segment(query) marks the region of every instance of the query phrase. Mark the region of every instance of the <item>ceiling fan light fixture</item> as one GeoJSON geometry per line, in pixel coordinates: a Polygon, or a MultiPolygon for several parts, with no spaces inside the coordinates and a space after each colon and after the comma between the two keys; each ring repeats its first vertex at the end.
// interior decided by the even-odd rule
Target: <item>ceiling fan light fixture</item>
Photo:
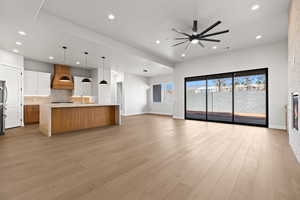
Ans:
{"type": "Polygon", "coordinates": [[[194,39],[190,42],[193,44],[198,44],[199,42],[199,40],[198,39],[194,39]]]}
{"type": "Polygon", "coordinates": [[[202,47],[203,48],[205,48],[205,45],[202,43],[203,41],[208,42],[221,42],[221,40],[212,38],[209,37],[214,36],[224,34],[229,32],[228,28],[227,30],[210,33],[209,32],[217,26],[221,24],[223,22],[219,21],[218,21],[213,24],[201,32],[198,32],[198,22],[199,21],[195,20],[193,22],[192,34],[191,34],[177,30],[178,29],[172,28],[173,29],[171,30],[178,34],[179,34],[183,37],[178,37],[173,40],[177,42],[177,43],[171,46],[174,47],[188,43],[185,49],[187,50],[190,48],[190,44],[196,44],[202,47]]]}

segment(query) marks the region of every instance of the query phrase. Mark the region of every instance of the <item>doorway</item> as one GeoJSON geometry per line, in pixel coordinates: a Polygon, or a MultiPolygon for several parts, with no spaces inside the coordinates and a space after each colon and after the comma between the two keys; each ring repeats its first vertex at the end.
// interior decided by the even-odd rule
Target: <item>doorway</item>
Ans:
{"type": "Polygon", "coordinates": [[[122,82],[117,82],[117,96],[116,100],[117,98],[117,103],[120,107],[121,115],[124,113],[123,106],[123,101],[124,103],[123,98],[123,86],[122,82]]]}

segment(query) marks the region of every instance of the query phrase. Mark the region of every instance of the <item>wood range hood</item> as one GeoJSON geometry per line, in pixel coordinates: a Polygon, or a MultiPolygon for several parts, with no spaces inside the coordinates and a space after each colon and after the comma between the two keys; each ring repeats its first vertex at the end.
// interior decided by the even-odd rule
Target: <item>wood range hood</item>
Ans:
{"type": "Polygon", "coordinates": [[[51,85],[52,89],[58,89],[73,90],[74,88],[74,82],[69,66],[56,64],[54,66],[54,76],[53,76],[51,85]]]}

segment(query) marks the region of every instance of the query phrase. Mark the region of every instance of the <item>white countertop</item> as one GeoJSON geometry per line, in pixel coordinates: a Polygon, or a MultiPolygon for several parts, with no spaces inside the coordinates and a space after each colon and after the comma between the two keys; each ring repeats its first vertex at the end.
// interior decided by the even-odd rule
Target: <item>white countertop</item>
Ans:
{"type": "Polygon", "coordinates": [[[108,106],[120,106],[116,104],[88,104],[72,103],[55,103],[57,104],[53,103],[55,104],[45,104],[43,105],[48,106],[52,108],[58,108],[73,107],[93,107],[108,106]]]}

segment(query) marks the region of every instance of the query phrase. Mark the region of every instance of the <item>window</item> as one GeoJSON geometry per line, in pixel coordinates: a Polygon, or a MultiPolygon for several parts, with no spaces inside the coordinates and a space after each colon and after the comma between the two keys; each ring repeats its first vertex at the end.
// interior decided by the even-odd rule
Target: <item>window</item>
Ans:
{"type": "Polygon", "coordinates": [[[174,86],[173,82],[169,82],[165,84],[165,89],[164,96],[165,94],[164,98],[164,102],[172,102],[173,100],[174,90],[174,86]]]}
{"type": "Polygon", "coordinates": [[[155,84],[157,85],[153,85],[152,89],[154,90],[152,90],[153,102],[156,103],[161,103],[162,99],[162,91],[161,93],[162,89],[162,85],[160,84],[155,84]]]}

